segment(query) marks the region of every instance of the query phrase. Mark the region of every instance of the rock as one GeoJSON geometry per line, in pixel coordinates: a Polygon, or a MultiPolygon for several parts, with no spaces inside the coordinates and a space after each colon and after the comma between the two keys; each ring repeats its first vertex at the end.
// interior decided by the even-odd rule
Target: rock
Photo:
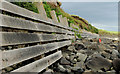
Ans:
{"type": "Polygon", "coordinates": [[[120,53],[120,42],[119,45],[117,47],[118,52],[120,53]]]}
{"type": "Polygon", "coordinates": [[[86,45],[90,45],[91,44],[89,40],[85,39],[83,39],[82,42],[86,45]]]}
{"type": "Polygon", "coordinates": [[[86,48],[89,50],[98,50],[98,46],[97,42],[93,42],[86,48]]]}
{"type": "Polygon", "coordinates": [[[64,52],[63,53],[63,57],[69,56],[68,55],[68,54],[64,52]]]}
{"type": "Polygon", "coordinates": [[[108,49],[104,50],[104,51],[110,54],[112,54],[112,50],[111,49],[108,49]]]}
{"type": "Polygon", "coordinates": [[[75,62],[77,62],[77,59],[74,59],[75,62]]]}
{"type": "Polygon", "coordinates": [[[66,72],[66,70],[62,65],[58,65],[58,70],[61,72],[66,72]]]}
{"type": "Polygon", "coordinates": [[[66,73],[71,73],[71,70],[69,69],[65,70],[68,72],[66,73]]]}
{"type": "Polygon", "coordinates": [[[102,56],[108,59],[110,59],[111,56],[112,55],[108,53],[104,51],[104,52],[101,53],[102,56]]]}
{"type": "Polygon", "coordinates": [[[77,62],[75,65],[75,67],[78,67],[85,68],[85,66],[84,62],[80,61],[82,62],[77,62]]]}
{"type": "Polygon", "coordinates": [[[112,49],[116,49],[118,45],[114,44],[110,44],[110,45],[112,49]]]}
{"type": "Polygon", "coordinates": [[[69,65],[63,65],[63,67],[67,69],[71,69],[72,67],[69,65]]]}
{"type": "Polygon", "coordinates": [[[64,58],[61,58],[60,63],[62,65],[70,65],[70,62],[64,58]]]}
{"type": "Polygon", "coordinates": [[[68,50],[73,52],[75,49],[75,47],[74,46],[70,46],[69,45],[68,50]]]}
{"type": "Polygon", "coordinates": [[[75,64],[76,62],[74,60],[75,56],[71,55],[70,58],[71,59],[67,59],[72,63],[75,64]]]}
{"type": "Polygon", "coordinates": [[[87,54],[85,55],[89,56],[95,53],[95,51],[91,50],[87,50],[82,54],[87,54]]]}
{"type": "Polygon", "coordinates": [[[82,73],[83,71],[83,69],[79,67],[73,67],[71,70],[71,71],[79,73],[82,73]]]}
{"type": "Polygon", "coordinates": [[[117,50],[113,49],[112,52],[111,59],[118,58],[119,54],[119,52],[117,50]]]}
{"type": "Polygon", "coordinates": [[[70,59],[70,57],[68,56],[64,57],[67,59],[70,59]]]}
{"type": "Polygon", "coordinates": [[[107,71],[106,74],[116,74],[115,70],[110,70],[112,71],[107,71]]]}
{"type": "Polygon", "coordinates": [[[111,65],[110,61],[109,61],[106,59],[102,57],[98,56],[96,56],[89,58],[89,59],[86,64],[89,69],[90,67],[92,71],[97,71],[104,68],[106,70],[110,69],[111,65]]]}
{"type": "Polygon", "coordinates": [[[77,53],[76,56],[78,56],[77,61],[83,61],[84,63],[85,59],[86,61],[87,55],[79,53],[77,53]]]}
{"type": "Polygon", "coordinates": [[[84,47],[86,46],[82,43],[78,43],[80,44],[75,44],[75,49],[78,50],[86,48],[84,47]]]}
{"type": "Polygon", "coordinates": [[[46,71],[42,74],[53,74],[54,71],[50,69],[46,71]]]}
{"type": "Polygon", "coordinates": [[[111,39],[105,38],[101,38],[104,44],[109,44],[113,41],[111,39]]]}
{"type": "Polygon", "coordinates": [[[98,47],[99,51],[103,51],[107,49],[104,44],[102,44],[98,45],[98,47]]]}
{"type": "Polygon", "coordinates": [[[86,70],[83,74],[95,74],[97,73],[90,70],[86,70]]]}
{"type": "Polygon", "coordinates": [[[117,73],[118,72],[120,71],[120,59],[114,59],[113,62],[113,67],[117,73]]]}

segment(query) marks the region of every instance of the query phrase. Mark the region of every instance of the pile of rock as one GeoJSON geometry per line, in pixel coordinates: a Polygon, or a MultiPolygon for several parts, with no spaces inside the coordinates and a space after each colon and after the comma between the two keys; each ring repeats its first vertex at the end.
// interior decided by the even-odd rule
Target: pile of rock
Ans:
{"type": "Polygon", "coordinates": [[[89,39],[84,39],[80,40],[77,40],[74,44],[70,46],[65,50],[63,50],[63,56],[60,61],[59,61],[52,66],[51,69],[54,71],[52,72],[65,73],[70,73],[75,74],[73,73],[83,74],[81,73],[86,74],[87,72],[87,74],[91,73],[92,74],[98,72],[98,73],[100,72],[105,73],[109,73],[113,74],[114,73],[118,73],[120,70],[120,54],[117,48],[118,48],[118,45],[113,42],[109,43],[98,43],[97,40],[93,39],[87,40],[89,39]]]}

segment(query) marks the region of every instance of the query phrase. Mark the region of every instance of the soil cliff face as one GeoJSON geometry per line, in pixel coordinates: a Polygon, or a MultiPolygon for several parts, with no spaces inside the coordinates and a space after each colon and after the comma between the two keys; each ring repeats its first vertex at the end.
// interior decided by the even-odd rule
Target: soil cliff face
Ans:
{"type": "MultiPolygon", "coordinates": [[[[84,29],[93,33],[97,33],[98,35],[98,29],[93,26],[86,20],[81,17],[80,17],[76,15],[71,15],[67,13],[60,7],[62,4],[63,3],[57,1],[55,2],[48,2],[44,3],[43,1],[44,6],[47,6],[51,9],[48,11],[55,10],[57,17],[60,15],[62,15],[62,17],[66,17],[68,20],[69,26],[78,30],[79,29],[84,29]],[[76,26],[72,26],[71,24],[75,25],[76,26]]],[[[45,8],[46,10],[49,8],[45,8]]],[[[50,12],[46,13],[49,14],[49,13],[50,12]]],[[[58,20],[59,20],[59,19],[58,18],[58,20]]]]}

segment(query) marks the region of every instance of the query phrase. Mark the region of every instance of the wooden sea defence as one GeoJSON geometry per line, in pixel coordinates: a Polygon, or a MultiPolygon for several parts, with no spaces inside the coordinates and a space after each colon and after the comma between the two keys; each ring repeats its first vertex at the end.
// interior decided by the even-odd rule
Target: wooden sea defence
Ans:
{"type": "Polygon", "coordinates": [[[57,19],[56,15],[54,11],[51,11],[52,15],[51,15],[53,19],[48,19],[44,10],[43,13],[41,9],[44,9],[44,8],[41,2],[40,5],[42,5],[40,9],[39,7],[39,11],[41,10],[41,13],[39,14],[35,13],[24,8],[18,6],[6,1],[1,1],[0,10],[3,12],[1,13],[0,14],[0,22],[1,20],[0,26],[1,30],[0,35],[0,72],[4,72],[5,71],[9,68],[13,68],[6,72],[12,73],[10,72],[40,72],[44,70],[51,65],[57,61],[62,57],[62,53],[60,49],[60,48],[71,45],[71,40],[75,38],[74,35],[73,29],[69,27],[68,26],[67,20],[65,17],[65,21],[62,21],[62,24],[59,23],[57,19]],[[17,66],[19,67],[14,67],[17,66]],[[42,16],[43,15],[45,16],[42,16]]]}

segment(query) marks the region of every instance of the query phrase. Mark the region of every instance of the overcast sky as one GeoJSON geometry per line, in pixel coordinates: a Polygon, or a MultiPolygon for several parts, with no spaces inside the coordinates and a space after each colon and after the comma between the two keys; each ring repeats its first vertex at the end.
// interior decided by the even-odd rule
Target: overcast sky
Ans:
{"type": "MultiPolygon", "coordinates": [[[[62,2],[62,6],[61,6],[64,11],[70,14],[78,15],[83,18],[87,20],[88,20],[88,22],[92,24],[94,26],[100,29],[102,29],[110,31],[118,31],[118,2],[117,2],[114,0],[115,2],[112,2],[113,0],[110,0],[111,2],[62,2]]],[[[75,0],[71,0],[73,1],[75,0]]]]}

